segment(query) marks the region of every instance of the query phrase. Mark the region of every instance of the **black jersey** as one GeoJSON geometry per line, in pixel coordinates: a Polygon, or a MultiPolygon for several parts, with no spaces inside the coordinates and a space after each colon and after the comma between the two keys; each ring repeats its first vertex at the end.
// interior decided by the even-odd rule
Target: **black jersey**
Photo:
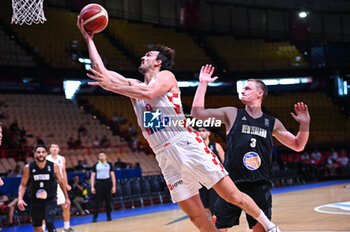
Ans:
{"type": "Polygon", "coordinates": [[[216,142],[212,141],[210,141],[208,145],[208,146],[211,150],[218,158],[221,163],[222,163],[222,161],[219,155],[218,156],[218,152],[216,148],[216,142]]]}
{"type": "Polygon", "coordinates": [[[57,196],[57,180],[54,171],[54,163],[49,161],[46,161],[46,165],[42,169],[37,166],[36,161],[34,161],[29,164],[29,179],[31,200],[34,201],[42,201],[47,199],[51,199],[57,196]]]}
{"type": "Polygon", "coordinates": [[[259,181],[270,182],[270,176],[272,165],[272,153],[273,143],[272,134],[275,122],[275,117],[265,113],[261,117],[254,119],[247,113],[245,109],[238,109],[236,119],[227,137],[227,150],[225,156],[224,166],[229,173],[229,175],[235,183],[248,182],[257,182],[259,181]]]}

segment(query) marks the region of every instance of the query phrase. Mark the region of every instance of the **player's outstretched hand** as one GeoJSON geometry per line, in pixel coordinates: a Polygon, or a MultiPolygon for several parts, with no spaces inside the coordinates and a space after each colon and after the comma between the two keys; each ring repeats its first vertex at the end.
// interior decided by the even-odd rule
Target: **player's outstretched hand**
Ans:
{"type": "Polygon", "coordinates": [[[90,71],[94,74],[93,75],[88,73],[87,74],[88,77],[92,79],[98,81],[96,82],[90,82],[87,84],[92,85],[98,85],[103,88],[107,90],[111,90],[110,89],[113,83],[111,79],[108,77],[107,73],[105,73],[101,71],[98,70],[100,70],[98,66],[98,64],[95,69],[90,68],[89,71],[90,71]]]}
{"type": "Polygon", "coordinates": [[[116,193],[116,187],[112,187],[111,192],[112,194],[116,193]]]}
{"type": "Polygon", "coordinates": [[[25,207],[23,207],[28,205],[23,201],[25,200],[18,200],[17,205],[18,208],[22,211],[26,210],[25,209],[25,207]]]}
{"type": "Polygon", "coordinates": [[[0,177],[0,186],[4,185],[4,183],[2,179],[0,177]]]}
{"type": "Polygon", "coordinates": [[[294,105],[295,115],[292,111],[291,113],[292,117],[298,122],[301,124],[309,124],[310,122],[310,114],[309,114],[307,105],[302,102],[299,102],[294,105]]]}
{"type": "Polygon", "coordinates": [[[67,208],[69,208],[71,204],[70,200],[68,199],[66,199],[64,207],[67,208]]]}
{"type": "Polygon", "coordinates": [[[210,83],[216,80],[217,79],[219,78],[217,77],[211,78],[212,75],[215,69],[212,65],[209,64],[208,66],[208,64],[204,66],[203,65],[200,71],[199,78],[200,82],[210,83]]]}
{"type": "Polygon", "coordinates": [[[93,39],[94,33],[88,32],[85,30],[83,23],[83,20],[81,19],[79,15],[78,14],[77,21],[77,26],[86,40],[91,39],[93,39]]]}

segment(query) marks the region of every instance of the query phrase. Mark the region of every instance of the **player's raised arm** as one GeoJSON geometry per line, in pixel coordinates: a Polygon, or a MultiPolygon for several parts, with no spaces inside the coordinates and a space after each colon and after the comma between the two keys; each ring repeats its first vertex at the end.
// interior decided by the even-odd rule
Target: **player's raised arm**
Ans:
{"type": "Polygon", "coordinates": [[[216,109],[205,109],[205,95],[207,88],[208,84],[216,80],[218,77],[211,78],[215,68],[210,65],[205,65],[207,66],[202,66],[199,77],[199,85],[197,88],[194,99],[192,104],[191,115],[196,118],[201,120],[205,120],[209,118],[215,118],[215,120],[221,120],[226,126],[226,128],[231,128],[228,126],[229,122],[227,115],[236,116],[237,109],[233,107],[224,107],[216,109]]]}
{"type": "Polygon", "coordinates": [[[81,32],[87,44],[88,48],[89,54],[92,64],[93,67],[96,67],[96,64],[98,64],[100,69],[102,69],[99,71],[106,71],[102,60],[98,52],[93,40],[94,33],[86,31],[83,24],[83,20],[78,15],[77,22],[77,26],[81,32]]]}
{"type": "Polygon", "coordinates": [[[298,103],[294,105],[295,113],[297,114],[291,113],[291,114],[294,119],[298,122],[300,123],[299,131],[296,136],[294,135],[286,129],[282,123],[277,119],[276,118],[273,134],[276,138],[278,140],[283,144],[288,147],[296,151],[303,151],[308,140],[309,134],[310,115],[309,114],[307,105],[302,102],[298,102],[298,103]]]}
{"type": "Polygon", "coordinates": [[[87,74],[90,78],[95,80],[98,82],[90,82],[89,85],[98,85],[105,89],[131,98],[150,101],[159,96],[165,93],[170,91],[174,88],[177,88],[177,83],[174,75],[172,72],[165,70],[158,73],[155,81],[148,85],[133,85],[135,86],[127,85],[119,85],[112,82],[108,76],[95,70],[91,69],[94,75],[87,74]]]}
{"type": "Polygon", "coordinates": [[[99,69],[99,64],[96,64],[96,67],[92,70],[95,70],[108,77],[114,85],[122,85],[133,86],[138,85],[143,82],[139,80],[131,78],[126,78],[120,74],[116,72],[105,69],[105,71],[101,71],[100,67],[99,69]]]}
{"type": "Polygon", "coordinates": [[[90,58],[93,66],[95,70],[97,70],[102,73],[107,74],[110,78],[113,82],[113,80],[121,82],[122,84],[126,84],[128,85],[130,84],[130,80],[129,80],[120,74],[106,69],[102,60],[94,43],[93,39],[94,33],[88,32],[84,29],[83,20],[78,15],[77,22],[77,26],[81,32],[87,44],[90,58]]]}

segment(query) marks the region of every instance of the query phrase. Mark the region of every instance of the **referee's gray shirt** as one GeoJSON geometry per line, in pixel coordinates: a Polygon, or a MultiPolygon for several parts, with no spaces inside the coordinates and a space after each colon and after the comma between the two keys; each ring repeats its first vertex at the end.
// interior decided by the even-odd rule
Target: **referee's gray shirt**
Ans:
{"type": "Polygon", "coordinates": [[[96,173],[96,179],[99,180],[103,180],[111,178],[110,173],[112,170],[113,172],[112,164],[109,162],[101,163],[103,162],[99,161],[93,166],[92,171],[96,173]]]}

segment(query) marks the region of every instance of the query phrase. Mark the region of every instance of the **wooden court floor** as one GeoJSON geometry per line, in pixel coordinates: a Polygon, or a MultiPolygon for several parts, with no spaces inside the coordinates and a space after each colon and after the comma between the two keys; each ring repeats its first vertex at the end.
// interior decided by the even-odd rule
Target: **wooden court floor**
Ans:
{"type": "MultiPolygon", "coordinates": [[[[350,201],[350,188],[345,188],[343,184],[304,190],[275,194],[273,196],[273,221],[279,226],[282,231],[350,231],[350,210],[347,215],[315,212],[314,208],[318,206],[333,203],[350,201]]],[[[79,232],[170,232],[187,232],[198,231],[186,216],[180,209],[176,209],[158,213],[153,213],[144,215],[118,219],[108,222],[91,223],[77,226],[73,228],[79,232]]],[[[243,232],[244,231],[250,231],[245,220],[245,215],[241,215],[241,225],[230,229],[229,231],[243,232]]],[[[327,206],[322,208],[327,210],[327,206]]]]}

